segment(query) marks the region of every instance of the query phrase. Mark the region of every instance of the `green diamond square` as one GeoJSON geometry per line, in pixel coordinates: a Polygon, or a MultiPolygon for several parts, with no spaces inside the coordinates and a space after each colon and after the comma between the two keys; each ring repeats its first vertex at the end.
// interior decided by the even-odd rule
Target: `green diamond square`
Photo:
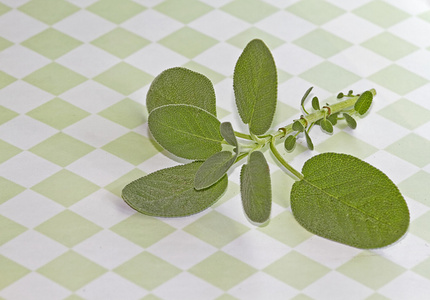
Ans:
{"type": "Polygon", "coordinates": [[[430,23],[430,10],[428,11],[427,11],[419,15],[420,18],[430,23]]]}
{"type": "Polygon", "coordinates": [[[133,132],[129,132],[113,141],[102,147],[102,149],[123,159],[135,165],[139,164],[158,153],[160,152],[153,144],[151,140],[137,133],[133,132]]]}
{"type": "Polygon", "coordinates": [[[405,99],[401,99],[381,109],[378,113],[384,117],[408,129],[412,130],[430,121],[430,111],[421,106],[414,103],[405,99]]]}
{"type": "Polygon", "coordinates": [[[430,163],[430,141],[418,135],[412,133],[397,141],[385,149],[387,151],[419,167],[423,167],[430,163]]]}
{"type": "Polygon", "coordinates": [[[367,298],[365,299],[368,300],[390,300],[390,299],[378,293],[375,293],[373,294],[367,298]]]}
{"type": "Polygon", "coordinates": [[[143,11],[145,8],[137,3],[129,0],[100,0],[90,6],[86,9],[114,23],[119,24],[143,11]]]}
{"type": "Polygon", "coordinates": [[[0,16],[7,12],[11,10],[11,8],[2,3],[0,3],[0,16]]]}
{"type": "Polygon", "coordinates": [[[85,299],[80,297],[76,295],[72,295],[68,297],[63,300],[85,300],[85,299]]]}
{"type": "Polygon", "coordinates": [[[36,71],[24,78],[24,82],[25,81],[48,92],[53,94],[58,95],[78,85],[87,80],[85,77],[63,66],[54,62],[36,71]]]}
{"type": "Polygon", "coordinates": [[[224,294],[219,297],[214,300],[237,300],[239,299],[228,294],[224,294]]]}
{"type": "Polygon", "coordinates": [[[148,247],[175,231],[175,228],[167,224],[156,218],[137,213],[124,220],[110,228],[110,230],[144,248],[148,247]]]}
{"type": "Polygon", "coordinates": [[[301,290],[303,289],[328,273],[330,269],[307,257],[295,251],[292,251],[287,254],[264,269],[264,272],[280,280],[297,289],[301,290]],[[295,270],[293,271],[287,271],[289,270],[295,270]]]}
{"type": "Polygon", "coordinates": [[[0,38],[0,51],[2,51],[7,48],[13,45],[13,43],[1,37],[0,38]]]}
{"type": "Polygon", "coordinates": [[[430,259],[427,259],[413,268],[412,270],[416,273],[428,279],[430,279],[430,259]]]}
{"type": "Polygon", "coordinates": [[[52,218],[39,225],[35,229],[58,242],[59,242],[68,247],[72,247],[88,238],[101,230],[101,228],[95,224],[80,216],[75,213],[68,210],[65,210],[52,218]]]}
{"type": "Polygon", "coordinates": [[[429,186],[430,178],[430,174],[421,170],[416,173],[400,183],[398,186],[402,193],[407,196],[426,205],[430,207],[430,197],[427,196],[430,195],[430,184],[429,186]]]}
{"type": "Polygon", "coordinates": [[[66,288],[72,291],[75,291],[97,278],[106,272],[106,269],[82,256],[73,251],[68,251],[37,270],[37,272],[66,288]]]}
{"type": "Polygon", "coordinates": [[[249,230],[249,228],[219,213],[215,211],[211,211],[196,221],[185,227],[184,230],[185,231],[210,244],[218,248],[220,248],[231,242],[249,230]]]}
{"type": "Polygon", "coordinates": [[[183,65],[182,67],[184,67],[194,71],[200,73],[208,78],[214,85],[218,83],[226,78],[225,76],[206,67],[191,60],[190,61],[183,65]]]}
{"type": "Polygon", "coordinates": [[[0,125],[1,125],[5,123],[19,115],[19,114],[14,111],[11,110],[5,107],[0,105],[0,125]]]}
{"type": "Polygon", "coordinates": [[[24,267],[5,257],[1,255],[0,256],[0,270],[2,270],[0,273],[0,291],[11,284],[28,274],[31,271],[24,267]]]}
{"type": "Polygon", "coordinates": [[[52,28],[48,28],[48,29],[38,34],[33,36],[27,40],[22,43],[22,45],[28,48],[53,60],[58,58],[82,44],[83,43],[71,37],[52,28]]]}
{"type": "Polygon", "coordinates": [[[49,177],[31,188],[33,190],[49,198],[66,207],[70,206],[98,190],[98,186],[75,174],[67,170],[64,169],[49,177]]]}
{"type": "MultiPolygon", "coordinates": [[[[1,215],[0,216],[0,228],[2,229],[2,233],[0,236],[0,246],[11,240],[27,230],[27,228],[1,215]]],[[[2,181],[1,183],[2,178],[0,176],[0,186],[2,191],[4,191],[2,181]]],[[[1,285],[0,288],[1,290],[1,285]]]]}
{"type": "Polygon", "coordinates": [[[223,290],[228,290],[241,282],[256,272],[256,270],[247,264],[223,252],[218,251],[201,262],[191,268],[189,272],[201,278],[215,286],[223,290]]]}
{"type": "Polygon", "coordinates": [[[224,11],[238,18],[251,23],[255,23],[263,19],[276,12],[278,9],[271,5],[259,0],[235,0],[220,8],[224,11]]]}
{"type": "Polygon", "coordinates": [[[276,109],[272,124],[275,125],[281,124],[281,126],[285,126],[285,120],[297,115],[301,112],[297,109],[291,106],[280,101],[278,101],[276,105],[276,109]]]}
{"type": "Polygon", "coordinates": [[[346,12],[340,8],[325,1],[317,0],[304,0],[296,3],[288,7],[286,10],[304,19],[317,25],[322,25],[346,12]]]}
{"type": "Polygon", "coordinates": [[[30,149],[31,152],[36,154],[62,167],[65,167],[78,159],[94,150],[95,148],[72,137],[64,133],[60,132],[49,138],[37,145],[30,149]]]}
{"type": "Polygon", "coordinates": [[[258,230],[279,241],[291,247],[295,247],[314,235],[307,231],[300,225],[298,223],[293,216],[290,211],[285,211],[270,220],[270,226],[260,227],[258,230]],[[285,228],[288,228],[288,234],[286,234],[285,228]]]}
{"type": "Polygon", "coordinates": [[[16,81],[17,79],[4,72],[0,70],[0,89],[2,89],[12,83],[16,81]]]}
{"type": "Polygon", "coordinates": [[[54,99],[42,105],[27,113],[31,117],[55,128],[61,130],[73,124],[90,115],[89,113],[63,100],[58,98],[54,98],[54,99]]]}
{"type": "Polygon", "coordinates": [[[150,43],[149,41],[141,37],[122,28],[118,27],[104,35],[91,42],[94,45],[122,59],[127,57],[150,43]]]}
{"type": "Polygon", "coordinates": [[[342,90],[361,79],[360,77],[355,74],[340,67],[330,62],[326,61],[306,71],[300,75],[300,77],[327,90],[328,92],[336,93],[342,90]]]}
{"type": "Polygon", "coordinates": [[[20,7],[19,6],[19,10],[29,15],[34,18],[51,25],[57,22],[78,11],[79,9],[78,7],[66,1],[62,0],[33,0],[28,2],[20,7]]]}
{"type": "Polygon", "coordinates": [[[294,45],[295,44],[307,50],[324,58],[328,58],[338,53],[351,46],[352,44],[322,29],[317,29],[309,33],[294,41],[294,45]]]}
{"type": "Polygon", "coordinates": [[[252,27],[229,39],[227,42],[243,50],[249,42],[254,39],[259,39],[263,40],[266,45],[271,49],[274,49],[285,43],[284,41],[270,34],[255,27],[252,27]]]}
{"type": "Polygon", "coordinates": [[[423,239],[427,242],[430,243],[430,231],[428,230],[430,227],[430,212],[426,212],[418,218],[411,223],[410,226],[409,231],[413,234],[423,239]]]}
{"type": "Polygon", "coordinates": [[[145,106],[127,98],[111,106],[99,113],[103,117],[130,129],[132,129],[143,124],[147,121],[147,114],[145,106]]]}
{"type": "Polygon", "coordinates": [[[326,140],[320,144],[314,148],[320,153],[337,151],[337,152],[349,154],[364,159],[368,157],[378,151],[378,149],[342,131],[330,137],[326,140]]]}
{"type": "Polygon", "coordinates": [[[400,22],[409,17],[407,13],[385,2],[386,1],[376,0],[377,1],[372,1],[352,11],[357,15],[384,28],[390,27],[400,22]]]}
{"type": "Polygon", "coordinates": [[[133,181],[138,179],[146,175],[146,173],[145,173],[139,169],[135,169],[124,175],[104,188],[119,197],[121,197],[122,193],[122,189],[128,184],[133,181]]]}
{"type": "Polygon", "coordinates": [[[363,252],[338,268],[337,271],[365,285],[366,286],[376,290],[394,279],[405,271],[405,269],[389,260],[381,256],[366,252],[363,252]]]}
{"type": "Polygon", "coordinates": [[[168,0],[154,7],[156,10],[164,14],[181,22],[182,23],[186,24],[211,11],[213,8],[199,1],[195,0],[168,0]]]}
{"type": "MultiPolygon", "coordinates": [[[[277,170],[271,174],[272,190],[272,201],[285,208],[290,207],[290,199],[289,194],[284,191],[291,191],[292,186],[295,182],[295,180],[291,178],[288,174],[281,170],[277,170]]],[[[267,226],[261,228],[267,228],[267,226]]],[[[284,217],[282,218],[286,221],[284,217]]]]}
{"type": "Polygon", "coordinates": [[[390,65],[384,69],[370,76],[369,79],[380,85],[393,91],[401,95],[404,95],[427,83],[427,80],[397,65],[390,65]]]}
{"type": "MultiPolygon", "coordinates": [[[[0,164],[4,162],[14,156],[21,152],[22,152],[22,150],[0,139],[0,164]]],[[[0,118],[1,120],[1,115],[0,118]]],[[[1,199],[1,195],[0,197],[1,199]]]]}
{"type": "Polygon", "coordinates": [[[113,270],[115,272],[132,282],[148,290],[151,290],[179,274],[181,270],[158,257],[147,252],[143,252],[113,270]]]}
{"type": "Polygon", "coordinates": [[[214,45],[218,42],[214,39],[195,30],[188,27],[184,27],[159,41],[159,43],[184,56],[191,59],[214,45]]]}
{"type": "Polygon", "coordinates": [[[116,65],[108,70],[99,75],[94,78],[94,80],[116,91],[125,95],[128,95],[148,84],[152,81],[153,77],[146,73],[124,62],[121,62],[116,65]]]}
{"type": "MultiPolygon", "coordinates": [[[[0,176],[0,192],[1,190],[0,197],[0,204],[4,203],[5,202],[19,194],[25,190],[25,188],[5,178],[0,176]]],[[[0,228],[5,228],[3,227],[0,226],[0,228]]]]}
{"type": "Polygon", "coordinates": [[[394,61],[399,59],[417,50],[419,48],[412,44],[388,32],[384,32],[369,39],[361,44],[361,45],[382,56],[394,61]]]}

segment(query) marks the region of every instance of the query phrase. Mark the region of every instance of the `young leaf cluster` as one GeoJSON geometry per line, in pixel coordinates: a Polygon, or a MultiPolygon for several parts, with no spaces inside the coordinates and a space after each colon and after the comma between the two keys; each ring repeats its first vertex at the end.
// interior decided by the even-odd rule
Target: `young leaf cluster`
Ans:
{"type": "Polygon", "coordinates": [[[206,209],[219,199],[227,187],[227,172],[241,160],[246,159],[240,170],[240,190],[244,213],[251,222],[261,225],[270,219],[272,200],[270,170],[263,151],[268,149],[279,162],[296,181],[293,185],[290,196],[292,213],[298,222],[310,232],[335,241],[359,248],[376,248],[388,245],[399,239],[407,230],[409,222],[409,212],[405,201],[397,188],[385,174],[362,160],[346,154],[326,153],[314,156],[305,163],[301,172],[294,169],[278,151],[276,144],[282,141],[287,152],[293,151],[298,139],[304,137],[310,151],[314,148],[310,135],[311,129],[318,125],[325,133],[332,134],[337,121],[344,121],[353,130],[357,124],[354,116],[362,116],[366,114],[376,93],[373,89],[356,96],[351,90],[348,94],[338,93],[338,103],[322,105],[315,95],[311,100],[311,108],[305,108],[313,87],[305,92],[300,104],[304,114],[292,123],[270,133],[277,100],[277,73],[275,63],[270,51],[263,41],[257,39],[249,42],[238,59],[234,70],[233,87],[237,109],[242,122],[248,126],[249,133],[235,132],[230,122],[222,122],[217,118],[215,92],[211,82],[203,75],[184,68],[174,68],[163,71],[152,83],[148,92],[146,102],[149,113],[148,126],[153,137],[164,149],[177,156],[194,162],[157,171],[130,183],[123,189],[122,196],[126,203],[139,212],[153,216],[166,217],[188,216],[206,209]]]}

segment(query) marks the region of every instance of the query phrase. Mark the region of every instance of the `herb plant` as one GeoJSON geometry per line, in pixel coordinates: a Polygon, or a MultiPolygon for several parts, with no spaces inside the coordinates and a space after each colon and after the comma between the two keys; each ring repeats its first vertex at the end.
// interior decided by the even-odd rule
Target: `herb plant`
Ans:
{"type": "Polygon", "coordinates": [[[384,173],[360,159],[347,154],[325,153],[314,156],[305,162],[301,172],[294,169],[283,157],[275,146],[278,142],[283,142],[288,153],[293,150],[298,138],[304,138],[309,149],[313,150],[313,144],[309,134],[311,129],[319,125],[324,132],[331,134],[338,121],[345,122],[350,128],[356,128],[357,124],[355,118],[366,114],[376,93],[373,89],[356,96],[351,90],[346,95],[339,92],[336,103],[321,106],[317,96],[311,99],[312,110],[305,107],[312,88],[307,90],[301,101],[303,115],[292,123],[268,134],[275,112],[277,97],[277,71],[271,52],[262,41],[255,39],[248,44],[239,58],[234,70],[233,83],[236,104],[241,120],[248,125],[249,133],[245,134],[233,130],[231,123],[227,122],[222,123],[217,119],[215,93],[211,82],[205,76],[184,68],[167,69],[154,79],[148,92],[146,102],[149,113],[148,124],[152,136],[165,149],[175,155],[194,162],[157,171],[132,182],[123,189],[122,197],[132,208],[144,214],[161,217],[173,217],[186,216],[200,212],[214,204],[228,187],[227,171],[238,162],[246,159],[246,163],[241,166],[240,189],[244,212],[252,223],[263,224],[269,220],[272,206],[270,171],[263,152],[268,149],[296,181],[292,187],[290,197],[292,213],[298,222],[307,230],[322,237],[358,248],[378,248],[391,244],[403,236],[409,226],[409,212],[405,201],[398,189],[384,173]]]}

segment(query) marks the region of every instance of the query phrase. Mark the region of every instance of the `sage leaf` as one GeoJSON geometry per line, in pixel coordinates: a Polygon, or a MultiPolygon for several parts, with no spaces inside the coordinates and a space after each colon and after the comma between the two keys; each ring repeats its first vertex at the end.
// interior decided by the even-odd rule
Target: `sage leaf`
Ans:
{"type": "Polygon", "coordinates": [[[181,104],[175,104],[158,107],[151,112],[148,117],[148,126],[155,140],[165,149],[177,156],[188,159],[203,160],[222,150],[221,143],[223,139],[220,133],[220,122],[216,117],[202,109],[194,106],[181,104]]]}
{"type": "Polygon", "coordinates": [[[240,116],[243,122],[248,125],[251,132],[256,135],[264,134],[271,126],[276,107],[277,95],[277,72],[274,60],[267,46],[260,40],[254,39],[247,45],[237,61],[234,72],[233,80],[233,84],[237,107],[240,116]]]}
{"type": "Polygon", "coordinates": [[[305,93],[301,100],[301,105],[303,108],[304,104],[304,103],[309,95],[313,88],[314,87],[310,87],[305,93]]]}
{"type": "Polygon", "coordinates": [[[315,96],[312,100],[312,106],[314,110],[320,110],[320,108],[319,99],[316,97],[315,96]]]}
{"type": "Polygon", "coordinates": [[[229,151],[222,151],[217,153],[216,153],[207,159],[201,166],[198,170],[195,177],[194,185],[197,190],[200,190],[208,187],[212,185],[222,178],[234,163],[237,157],[237,152],[235,156],[229,151]]]}
{"type": "Polygon", "coordinates": [[[370,91],[366,91],[360,95],[354,106],[354,109],[361,115],[365,114],[371,106],[373,98],[373,94],[370,91]]]}
{"type": "Polygon", "coordinates": [[[220,126],[220,130],[221,136],[225,139],[227,143],[236,147],[238,147],[238,144],[234,131],[230,122],[222,122],[220,126]]]}
{"type": "Polygon", "coordinates": [[[260,151],[255,151],[250,154],[248,163],[242,166],[240,177],[240,183],[241,197],[244,210],[248,218],[252,221],[258,223],[265,223],[270,217],[272,201],[270,173],[268,165],[264,156],[260,151]]]}
{"type": "Polygon", "coordinates": [[[212,83],[208,78],[201,74],[182,67],[175,67],[164,71],[154,79],[148,91],[146,101],[147,108],[149,113],[156,108],[162,106],[172,104],[187,104],[199,107],[216,116],[216,101],[214,89],[212,83]]]}
{"type": "Polygon", "coordinates": [[[165,217],[178,217],[191,215],[202,211],[214,204],[224,192],[227,188],[228,180],[225,176],[210,188],[199,190],[194,189],[194,179],[197,171],[203,162],[193,162],[188,164],[182,165],[160,170],[143,177],[132,182],[125,187],[122,192],[122,197],[127,204],[138,212],[152,216],[165,217]]]}
{"type": "Polygon", "coordinates": [[[352,129],[355,129],[357,126],[356,120],[353,117],[346,113],[343,113],[343,118],[344,116],[346,123],[347,121],[347,125],[352,129]]]}
{"type": "Polygon", "coordinates": [[[330,122],[333,126],[337,124],[338,118],[338,113],[334,113],[327,117],[327,120],[330,121],[330,122]]]}
{"type": "Polygon", "coordinates": [[[321,120],[320,125],[322,129],[328,133],[332,133],[333,131],[333,126],[332,124],[328,119],[324,118],[322,119],[321,120]]]}
{"type": "Polygon", "coordinates": [[[345,154],[325,153],[313,157],[304,164],[302,171],[304,178],[294,183],[291,192],[291,209],[298,222],[309,231],[322,237],[348,245],[359,248],[367,249],[384,247],[394,242],[404,235],[409,225],[409,212],[405,201],[398,189],[394,184],[384,173],[367,163],[355,157],[345,154]]]}
{"type": "Polygon", "coordinates": [[[293,122],[292,128],[294,131],[303,132],[305,131],[305,128],[302,123],[298,120],[297,120],[293,122]]]}
{"type": "Polygon", "coordinates": [[[288,151],[292,151],[296,143],[296,137],[292,135],[289,135],[285,140],[284,145],[286,150],[288,151]]]}
{"type": "Polygon", "coordinates": [[[304,131],[305,135],[305,137],[308,149],[310,150],[314,150],[314,146],[312,141],[307,131],[304,131]]]}

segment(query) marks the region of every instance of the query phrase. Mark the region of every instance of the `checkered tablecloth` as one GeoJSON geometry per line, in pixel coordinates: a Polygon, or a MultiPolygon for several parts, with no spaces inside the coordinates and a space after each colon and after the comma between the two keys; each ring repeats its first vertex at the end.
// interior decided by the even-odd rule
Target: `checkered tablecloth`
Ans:
{"type": "Polygon", "coordinates": [[[430,300],[430,0],[79,0],[0,0],[0,300],[101,299],[154,300],[313,299],[430,300]],[[313,93],[325,102],[340,91],[376,89],[378,93],[370,113],[359,121],[356,131],[340,125],[331,136],[316,130],[312,132],[316,151],[308,151],[302,141],[293,153],[284,156],[299,170],[306,159],[318,153],[332,151],[353,154],[381,169],[398,185],[410,208],[411,224],[407,235],[395,245],[381,250],[363,251],[313,236],[297,224],[289,209],[289,190],[294,181],[277,167],[272,157],[267,154],[272,174],[273,203],[272,220],[267,226],[259,228],[249,223],[242,211],[239,192],[239,168],[229,174],[229,189],[216,205],[201,213],[187,218],[169,219],[155,218],[137,214],[122,201],[120,194],[125,184],[148,173],[181,163],[156,145],[148,132],[145,97],[150,83],[163,69],[176,66],[183,66],[204,74],[215,84],[218,114],[222,121],[229,121],[240,128],[233,98],[232,77],[235,63],[245,45],[253,38],[262,38],[272,51],[279,73],[279,101],[273,126],[287,124],[300,115],[300,99],[308,87],[314,86],[313,93]]]}

